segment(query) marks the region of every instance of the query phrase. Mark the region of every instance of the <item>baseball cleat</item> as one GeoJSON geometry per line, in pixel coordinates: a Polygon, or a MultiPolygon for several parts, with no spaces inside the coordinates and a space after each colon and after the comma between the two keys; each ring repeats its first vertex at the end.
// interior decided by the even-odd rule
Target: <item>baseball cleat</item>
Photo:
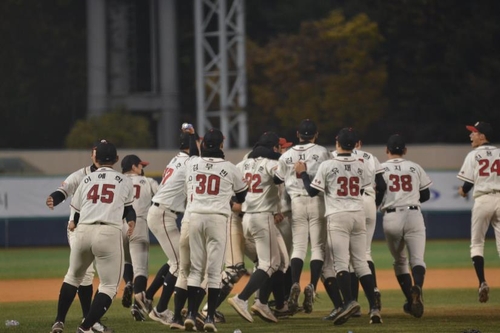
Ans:
{"type": "Polygon", "coordinates": [[[335,308],[331,311],[329,315],[322,318],[324,320],[330,321],[334,321],[342,311],[344,309],[341,307],[337,308],[335,308]]]}
{"type": "Polygon", "coordinates": [[[411,303],[410,303],[407,301],[406,301],[403,306],[403,309],[405,313],[412,315],[411,308],[411,303]]]}
{"type": "Polygon", "coordinates": [[[207,317],[204,322],[203,329],[203,331],[208,332],[217,332],[217,327],[216,329],[215,323],[213,318],[207,317]]]}
{"type": "Polygon", "coordinates": [[[135,321],[145,321],[145,319],[146,319],[144,315],[140,310],[136,304],[133,304],[130,311],[132,316],[133,316],[135,321]]]}
{"type": "Polygon", "coordinates": [[[156,310],[155,306],[152,311],[149,313],[149,317],[153,320],[161,323],[165,325],[170,326],[174,316],[174,314],[171,310],[167,309],[161,313],[156,310]]]}
{"type": "Polygon", "coordinates": [[[95,333],[91,330],[93,329],[85,330],[81,327],[78,327],[76,333],[95,333]]]}
{"type": "Polygon", "coordinates": [[[478,297],[479,295],[479,302],[482,303],[486,303],[489,299],[489,287],[487,283],[486,282],[482,282],[479,288],[478,297]]]}
{"type": "Polygon", "coordinates": [[[380,324],[382,323],[382,319],[380,314],[380,310],[376,308],[372,309],[371,308],[370,315],[370,324],[380,324]]]}
{"type": "Polygon", "coordinates": [[[122,305],[127,308],[131,308],[130,307],[132,304],[133,289],[133,285],[129,282],[128,282],[125,287],[123,292],[122,301],[122,305]]]}
{"type": "Polygon", "coordinates": [[[52,325],[51,332],[49,333],[63,333],[64,329],[64,323],[59,321],[57,322],[56,322],[52,325]]]}
{"type": "Polygon", "coordinates": [[[288,302],[288,306],[290,310],[294,314],[298,312],[298,301],[300,293],[300,287],[299,283],[294,283],[291,288],[289,297],[288,302]]]}
{"type": "Polygon", "coordinates": [[[251,306],[251,310],[253,314],[258,316],[262,319],[267,322],[274,322],[274,323],[278,322],[278,319],[276,318],[271,310],[267,304],[263,304],[259,301],[261,300],[256,300],[254,304],[251,306]]]}
{"type": "Polygon", "coordinates": [[[356,318],[358,318],[362,316],[362,314],[361,310],[357,310],[359,311],[354,312],[351,317],[356,318]]]}
{"type": "Polygon", "coordinates": [[[351,316],[360,309],[360,307],[359,303],[353,300],[346,305],[344,307],[342,312],[333,320],[333,324],[337,326],[346,323],[351,316]]]}
{"type": "Polygon", "coordinates": [[[312,284],[308,284],[304,289],[304,299],[303,304],[304,312],[306,313],[310,313],[313,311],[314,295],[314,287],[312,284]]]}
{"type": "Polygon", "coordinates": [[[174,317],[171,324],[170,325],[170,329],[175,330],[185,330],[184,323],[182,319],[174,316],[174,317]]]}
{"type": "Polygon", "coordinates": [[[228,303],[235,309],[238,314],[246,320],[250,322],[253,322],[254,320],[250,313],[248,311],[248,301],[245,301],[238,298],[238,295],[228,299],[228,303]]]}
{"type": "Polygon", "coordinates": [[[184,325],[185,331],[196,331],[196,317],[189,313],[186,318],[184,322],[184,325]]]}
{"type": "MultiPolygon", "coordinates": [[[[274,308],[273,313],[276,318],[281,318],[283,319],[288,318],[293,315],[292,314],[289,309],[288,306],[289,305],[285,302],[282,308],[278,309],[279,308],[274,308]]],[[[268,305],[269,307],[269,302],[268,305]]]]}
{"type": "Polygon", "coordinates": [[[374,292],[375,296],[375,307],[379,309],[380,310],[382,309],[381,296],[381,294],[378,288],[375,288],[374,292]]]}
{"type": "Polygon", "coordinates": [[[411,308],[411,313],[414,317],[419,318],[421,318],[424,312],[424,307],[422,295],[422,291],[420,286],[414,285],[416,286],[411,287],[411,295],[412,299],[411,308]]]}
{"type": "Polygon", "coordinates": [[[113,329],[106,326],[102,324],[102,323],[98,321],[92,327],[92,331],[95,333],[113,333],[114,331],[113,329]]]}
{"type": "Polygon", "coordinates": [[[147,299],[144,291],[134,295],[135,303],[135,304],[137,308],[143,315],[144,319],[147,317],[152,310],[152,300],[147,299]]]}

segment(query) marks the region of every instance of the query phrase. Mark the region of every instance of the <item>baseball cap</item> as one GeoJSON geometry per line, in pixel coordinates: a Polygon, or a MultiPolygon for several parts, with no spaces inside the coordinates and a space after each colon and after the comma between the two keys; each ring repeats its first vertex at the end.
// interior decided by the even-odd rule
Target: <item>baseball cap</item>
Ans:
{"type": "Polygon", "coordinates": [[[282,148],[287,148],[292,146],[293,144],[292,142],[288,142],[285,138],[280,137],[279,140],[279,144],[281,147],[282,148]]]}
{"type": "Polygon", "coordinates": [[[279,145],[279,136],[274,132],[264,132],[260,137],[255,146],[262,146],[271,148],[279,145]]]}
{"type": "Polygon", "coordinates": [[[103,139],[95,146],[95,158],[98,162],[103,163],[110,162],[114,163],[116,161],[117,157],[117,152],[116,148],[112,143],[108,141],[103,139]]]}
{"type": "Polygon", "coordinates": [[[391,152],[394,151],[403,151],[406,147],[404,138],[400,135],[399,134],[395,134],[390,136],[387,143],[387,147],[391,152]]]}
{"type": "Polygon", "coordinates": [[[183,132],[180,134],[179,141],[179,148],[182,149],[188,149],[190,146],[190,134],[185,132],[183,132]]]}
{"type": "Polygon", "coordinates": [[[126,172],[132,170],[132,167],[140,164],[144,167],[150,164],[148,163],[150,162],[143,161],[136,155],[126,155],[122,160],[121,162],[122,172],[126,172]]]}
{"type": "Polygon", "coordinates": [[[359,140],[359,138],[356,132],[353,128],[349,127],[350,128],[342,128],[339,132],[336,139],[342,148],[343,149],[350,150],[354,149],[356,145],[359,140]]]}
{"type": "Polygon", "coordinates": [[[313,138],[314,136],[317,132],[317,127],[313,120],[308,119],[304,119],[300,124],[298,128],[298,131],[301,136],[305,138],[313,138]]]}
{"type": "Polygon", "coordinates": [[[203,139],[203,143],[206,148],[219,148],[222,143],[223,143],[224,139],[224,137],[221,131],[217,129],[213,128],[212,128],[204,135],[203,139]]]}
{"type": "Polygon", "coordinates": [[[472,125],[467,125],[466,127],[469,131],[474,132],[478,132],[483,134],[488,138],[490,137],[493,131],[491,125],[488,123],[480,121],[479,121],[472,125]]]}

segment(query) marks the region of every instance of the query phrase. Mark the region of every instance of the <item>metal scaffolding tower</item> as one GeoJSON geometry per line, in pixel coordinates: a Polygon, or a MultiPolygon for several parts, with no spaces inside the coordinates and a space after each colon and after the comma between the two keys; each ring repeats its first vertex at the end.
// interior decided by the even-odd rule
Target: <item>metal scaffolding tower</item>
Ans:
{"type": "Polygon", "coordinates": [[[247,116],[245,109],[247,100],[246,89],[244,0],[193,0],[194,4],[196,72],[197,108],[197,129],[202,136],[208,128],[218,127],[226,137],[225,144],[226,149],[235,146],[243,149],[248,146],[247,116]]]}

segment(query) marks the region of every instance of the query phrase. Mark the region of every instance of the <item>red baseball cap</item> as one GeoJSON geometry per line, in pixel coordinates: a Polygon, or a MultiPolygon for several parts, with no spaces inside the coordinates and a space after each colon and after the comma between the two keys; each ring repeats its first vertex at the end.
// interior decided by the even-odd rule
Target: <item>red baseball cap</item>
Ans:
{"type": "Polygon", "coordinates": [[[279,140],[279,144],[281,147],[282,148],[288,148],[292,146],[294,144],[291,142],[286,142],[288,141],[284,138],[281,138],[280,136],[279,140]]]}

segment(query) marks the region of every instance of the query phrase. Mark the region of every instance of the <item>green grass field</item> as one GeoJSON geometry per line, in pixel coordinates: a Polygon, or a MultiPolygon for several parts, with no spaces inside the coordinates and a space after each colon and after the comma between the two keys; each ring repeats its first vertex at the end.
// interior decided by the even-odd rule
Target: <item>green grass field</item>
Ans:
{"type": "MultiPolygon", "coordinates": [[[[472,328],[478,329],[483,333],[500,332],[500,294],[493,288],[490,293],[490,301],[485,304],[478,304],[476,286],[466,289],[458,289],[428,290],[424,291],[425,311],[423,318],[417,319],[403,313],[402,308],[404,300],[400,291],[394,290],[382,291],[382,316],[384,321],[383,325],[370,325],[367,314],[368,306],[362,292],[360,298],[363,314],[362,318],[352,318],[343,326],[334,326],[320,319],[331,311],[331,303],[326,294],[320,293],[312,314],[298,314],[289,319],[282,320],[277,324],[267,324],[256,317],[254,323],[249,323],[240,318],[226,303],[220,308],[226,315],[228,323],[218,325],[219,332],[232,332],[238,328],[244,333],[256,332],[320,332],[327,331],[348,333],[377,332],[453,332],[459,333],[472,328]]],[[[44,278],[62,278],[67,269],[69,254],[68,248],[25,248],[17,249],[0,250],[0,280],[11,279],[44,278]]],[[[49,332],[56,312],[57,301],[35,302],[4,303],[0,301],[0,332],[14,332],[18,333],[49,332]],[[9,319],[19,320],[20,325],[15,327],[5,327],[4,322],[9,319]]],[[[427,243],[426,260],[428,268],[469,268],[473,270],[469,257],[469,243],[465,240],[457,241],[431,241],[427,243]]],[[[141,322],[134,322],[127,309],[123,308],[119,300],[115,301],[103,320],[106,325],[113,327],[117,333],[121,332],[134,333],[171,331],[167,327],[153,321],[141,322]]],[[[391,259],[384,242],[375,242],[373,248],[374,258],[378,269],[391,269],[391,259]]],[[[66,332],[74,332],[80,319],[81,310],[77,299],[71,309],[66,322],[66,332]]],[[[500,261],[496,252],[494,241],[489,240],[486,247],[485,258],[487,267],[500,267],[500,261]]],[[[151,250],[151,275],[163,264],[165,259],[159,247],[153,246],[151,250]]],[[[460,278],[460,276],[450,276],[450,280],[460,278]]]]}

